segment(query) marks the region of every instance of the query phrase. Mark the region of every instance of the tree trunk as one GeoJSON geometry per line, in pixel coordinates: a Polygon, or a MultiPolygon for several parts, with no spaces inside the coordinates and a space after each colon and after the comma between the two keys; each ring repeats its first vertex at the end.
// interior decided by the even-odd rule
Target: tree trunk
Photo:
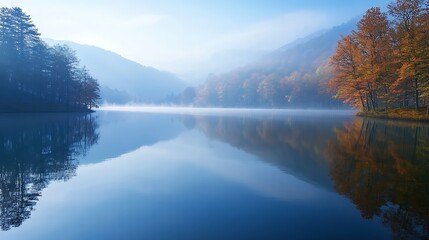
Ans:
{"type": "Polygon", "coordinates": [[[375,112],[376,108],[374,98],[373,93],[370,93],[370,98],[373,112],[374,110],[375,112]]]}
{"type": "Polygon", "coordinates": [[[365,105],[364,100],[362,95],[360,95],[361,104],[362,106],[362,110],[365,110],[365,105]]]}
{"type": "Polygon", "coordinates": [[[418,83],[417,79],[414,80],[415,86],[415,97],[416,107],[416,111],[420,110],[419,109],[419,96],[418,83]]]}
{"type": "Polygon", "coordinates": [[[366,103],[367,111],[368,111],[372,110],[370,108],[370,102],[368,96],[368,94],[366,94],[365,98],[366,96],[366,103]]]}
{"type": "Polygon", "coordinates": [[[403,103],[403,107],[408,107],[408,97],[407,93],[404,93],[404,94],[403,98],[404,96],[403,103]]]}
{"type": "Polygon", "coordinates": [[[427,97],[426,100],[427,110],[426,114],[429,115],[429,97],[427,97]]]}

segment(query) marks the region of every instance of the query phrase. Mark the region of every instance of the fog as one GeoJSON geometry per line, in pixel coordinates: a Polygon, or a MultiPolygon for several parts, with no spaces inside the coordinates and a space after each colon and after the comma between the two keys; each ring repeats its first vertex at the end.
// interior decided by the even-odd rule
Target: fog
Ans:
{"type": "MultiPolygon", "coordinates": [[[[190,78],[239,66],[270,51],[274,50],[294,40],[319,30],[329,28],[347,21],[351,18],[363,13],[367,8],[374,5],[374,1],[367,0],[341,1],[280,1],[276,0],[262,1],[247,1],[241,0],[232,2],[224,0],[212,2],[187,0],[179,1],[126,0],[122,1],[68,1],[28,0],[24,1],[2,0],[1,7],[19,6],[30,15],[44,38],[50,38],[58,40],[65,40],[102,47],[145,65],[168,71],[190,78]]],[[[383,6],[390,1],[384,0],[375,3],[383,6]]]]}
{"type": "Polygon", "coordinates": [[[325,117],[342,116],[354,116],[355,112],[354,110],[331,110],[309,109],[267,109],[245,108],[211,108],[189,107],[181,107],[159,106],[142,105],[138,106],[134,105],[123,106],[105,105],[98,109],[102,111],[133,112],[150,113],[175,114],[203,116],[235,116],[258,117],[263,117],[270,116],[274,117],[295,116],[325,117]]]}

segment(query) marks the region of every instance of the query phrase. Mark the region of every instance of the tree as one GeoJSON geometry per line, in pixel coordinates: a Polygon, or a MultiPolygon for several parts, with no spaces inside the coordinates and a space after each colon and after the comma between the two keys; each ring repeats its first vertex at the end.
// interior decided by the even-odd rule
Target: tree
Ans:
{"type": "Polygon", "coordinates": [[[38,31],[32,22],[30,16],[23,12],[21,8],[2,8],[1,11],[0,44],[4,46],[2,47],[9,71],[9,82],[24,91],[29,91],[33,87],[31,81],[28,80],[31,73],[31,65],[32,65],[35,52],[35,47],[39,44],[40,40],[38,31]]]}
{"type": "Polygon", "coordinates": [[[391,73],[392,51],[392,43],[390,35],[390,25],[386,14],[382,13],[379,8],[370,8],[358,24],[358,30],[343,38],[338,44],[336,54],[332,57],[331,62],[335,76],[330,82],[330,88],[337,92],[336,97],[341,98],[355,106],[360,106],[361,109],[371,110],[375,110],[381,105],[381,101],[383,97],[388,90],[391,73]]]}
{"type": "Polygon", "coordinates": [[[362,109],[373,110],[380,108],[408,106],[412,96],[417,112],[423,99],[426,98],[427,111],[429,115],[429,33],[428,0],[398,0],[388,5],[389,13],[392,17],[392,22],[389,22],[387,15],[381,12],[379,8],[370,8],[358,24],[358,30],[347,36],[338,43],[336,55],[331,58],[331,65],[335,76],[331,80],[329,86],[336,93],[336,97],[343,99],[362,109]]]}
{"type": "Polygon", "coordinates": [[[328,85],[331,90],[336,93],[335,98],[344,99],[344,103],[350,104],[363,110],[366,108],[369,110],[369,105],[367,101],[367,94],[362,78],[362,74],[359,65],[362,57],[360,52],[355,34],[344,36],[338,43],[336,53],[331,59],[331,65],[333,69],[334,77],[330,80],[328,85]]]}
{"type": "Polygon", "coordinates": [[[72,87],[72,83],[75,79],[77,74],[78,64],[78,60],[73,50],[72,50],[66,45],[57,45],[52,48],[52,67],[51,69],[54,82],[54,86],[55,94],[54,98],[56,102],[68,105],[72,104],[71,103],[71,98],[70,94],[73,90],[72,87]]]}
{"type": "Polygon", "coordinates": [[[380,100],[381,95],[387,91],[390,84],[391,68],[390,68],[393,57],[391,53],[393,49],[390,32],[390,25],[386,14],[381,12],[379,7],[375,7],[368,10],[361,21],[358,24],[358,30],[355,34],[360,48],[362,59],[361,66],[362,76],[370,102],[373,111],[377,109],[381,103],[380,100]]]}
{"type": "Polygon", "coordinates": [[[187,105],[193,103],[196,96],[196,91],[194,87],[187,87],[182,93],[180,96],[180,103],[183,104],[187,105]]]}
{"type": "Polygon", "coordinates": [[[428,8],[424,8],[424,0],[398,0],[395,2],[388,5],[389,12],[394,18],[393,22],[395,26],[397,46],[398,50],[396,51],[397,59],[399,63],[399,70],[398,68],[399,77],[396,82],[395,86],[400,86],[402,82],[409,82],[412,87],[415,100],[415,106],[418,111],[420,104],[420,97],[423,93],[428,80],[425,76],[428,70],[427,59],[427,36],[424,32],[428,32],[428,26],[426,21],[428,8]]]}
{"type": "Polygon", "coordinates": [[[100,98],[100,94],[99,85],[96,79],[91,76],[85,66],[83,68],[79,70],[80,72],[79,79],[81,80],[76,88],[80,93],[79,103],[84,104],[87,108],[91,109],[94,107],[98,107],[98,102],[100,98]]]}
{"type": "Polygon", "coordinates": [[[79,62],[74,52],[68,46],[60,45],[49,47],[40,39],[38,31],[30,17],[19,8],[0,8],[0,111],[16,112],[25,111],[78,111],[90,109],[97,106],[99,98],[99,87],[97,81],[86,72],[86,75],[79,74],[79,62]],[[80,93],[85,93],[85,101],[80,101],[80,93]],[[81,79],[82,75],[86,79],[81,79]]]}
{"type": "Polygon", "coordinates": [[[271,107],[275,106],[280,102],[279,100],[282,96],[281,97],[282,92],[278,91],[278,86],[279,88],[280,84],[278,80],[278,76],[274,73],[271,74],[267,75],[266,75],[262,81],[259,84],[257,91],[261,99],[265,102],[271,107]]]}

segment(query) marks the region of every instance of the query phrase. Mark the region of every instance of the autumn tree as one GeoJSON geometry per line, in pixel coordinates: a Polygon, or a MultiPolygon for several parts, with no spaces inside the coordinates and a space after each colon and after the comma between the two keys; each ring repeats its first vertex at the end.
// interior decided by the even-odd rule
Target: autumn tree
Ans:
{"type": "Polygon", "coordinates": [[[367,92],[365,91],[365,87],[362,80],[362,74],[359,68],[361,53],[358,48],[358,44],[355,34],[344,37],[339,41],[335,55],[331,59],[331,64],[333,68],[334,76],[329,83],[329,88],[336,93],[335,98],[344,99],[344,102],[350,104],[355,107],[358,107],[363,110],[367,108],[369,111],[369,106],[367,103],[367,92]]]}
{"type": "Polygon", "coordinates": [[[258,103],[258,94],[257,90],[259,83],[259,78],[260,78],[259,74],[253,74],[243,82],[242,87],[243,91],[242,96],[242,102],[244,106],[256,106],[258,103]]]}
{"type": "Polygon", "coordinates": [[[422,103],[427,104],[429,113],[429,7],[429,0],[398,0],[388,6],[392,21],[391,22],[385,13],[381,13],[379,8],[370,8],[358,24],[358,29],[342,39],[338,44],[336,53],[331,60],[331,65],[335,76],[331,80],[329,86],[336,93],[336,97],[343,99],[362,109],[373,110],[380,108],[409,106],[411,100],[418,111],[422,103]]]}
{"type": "Polygon", "coordinates": [[[357,40],[361,58],[360,66],[362,74],[362,78],[369,100],[368,105],[372,105],[372,110],[376,110],[382,104],[386,97],[390,83],[392,54],[392,43],[390,35],[390,25],[386,14],[381,12],[379,7],[375,7],[368,10],[361,21],[358,24],[358,31],[354,32],[357,40]]]}
{"type": "Polygon", "coordinates": [[[388,94],[389,78],[391,74],[392,48],[392,42],[390,36],[390,25],[386,14],[382,13],[379,8],[371,8],[366,13],[363,18],[358,24],[358,29],[339,41],[335,55],[331,58],[331,63],[335,75],[331,80],[329,86],[337,93],[336,97],[344,99],[344,101],[362,109],[371,110],[375,110],[381,106],[381,100],[384,100],[388,94]]]}
{"type": "Polygon", "coordinates": [[[410,86],[413,91],[414,99],[416,110],[418,110],[420,105],[420,97],[424,95],[427,91],[428,79],[427,73],[429,68],[428,61],[428,37],[427,33],[429,29],[427,18],[428,10],[426,1],[426,8],[425,5],[424,0],[398,0],[388,6],[389,12],[394,18],[393,23],[395,27],[395,32],[397,49],[396,53],[399,66],[398,70],[399,76],[394,86],[397,87],[405,86],[410,86]]]}
{"type": "Polygon", "coordinates": [[[270,74],[265,77],[259,84],[257,91],[263,101],[269,104],[269,106],[275,106],[276,103],[279,102],[278,99],[281,98],[281,92],[277,91],[277,90],[280,85],[278,78],[279,77],[274,74],[270,74]]]}

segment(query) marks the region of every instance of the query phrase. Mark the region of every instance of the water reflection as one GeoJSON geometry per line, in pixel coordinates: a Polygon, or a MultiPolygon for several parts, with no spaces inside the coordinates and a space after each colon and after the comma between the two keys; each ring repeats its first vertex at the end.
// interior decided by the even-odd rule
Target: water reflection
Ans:
{"type": "Polygon", "coordinates": [[[381,217],[384,223],[391,227],[392,231],[401,239],[415,238],[419,239],[429,235],[429,126],[414,124],[390,124],[385,122],[363,119],[358,119],[354,122],[346,123],[344,129],[336,129],[336,139],[329,143],[328,153],[332,160],[331,167],[331,175],[335,183],[337,192],[347,196],[355,203],[361,212],[363,217],[370,219],[376,216],[381,217]]]}
{"type": "Polygon", "coordinates": [[[240,238],[253,239],[390,239],[393,233],[398,239],[417,239],[428,237],[429,215],[429,129],[427,125],[357,119],[352,116],[274,114],[244,115],[240,114],[210,115],[102,112],[98,114],[99,120],[90,115],[20,116],[0,117],[1,222],[3,231],[18,226],[29,217],[43,189],[53,180],[66,180],[78,173],[77,177],[67,183],[51,184],[43,193],[44,198],[38,205],[38,211],[21,228],[3,233],[13,239],[49,239],[49,232],[62,234],[70,239],[117,239],[126,236],[137,239],[169,239],[183,235],[190,239],[235,239],[240,238]],[[91,165],[77,169],[78,160],[91,165]],[[52,216],[57,216],[53,227],[52,216]]]}
{"type": "Polygon", "coordinates": [[[326,147],[327,139],[334,138],[333,128],[342,126],[345,121],[350,120],[350,117],[337,117],[331,118],[327,116],[318,118],[310,116],[281,116],[273,115],[262,118],[258,117],[233,117],[211,116],[196,116],[196,124],[197,128],[211,138],[220,140],[246,152],[257,156],[263,161],[267,162],[301,179],[316,185],[321,186],[327,189],[333,189],[333,185],[329,175],[329,167],[327,160],[324,156],[326,147]]]}
{"type": "Polygon", "coordinates": [[[102,162],[108,159],[111,159],[133,151],[144,146],[151,146],[159,142],[165,141],[175,138],[186,130],[181,121],[177,120],[177,116],[137,113],[109,112],[99,112],[95,114],[98,118],[97,122],[100,124],[99,130],[102,136],[96,145],[92,147],[87,156],[80,162],[83,164],[94,164],[102,162]]]}
{"type": "Polygon", "coordinates": [[[59,114],[55,115],[0,115],[0,217],[0,224],[3,231],[20,226],[24,220],[28,219],[38,200],[41,195],[41,191],[53,180],[59,180],[66,181],[75,175],[75,171],[78,165],[78,156],[84,155],[91,146],[96,143],[99,137],[97,130],[98,126],[95,118],[90,115],[59,114]]]}
{"type": "Polygon", "coordinates": [[[341,194],[346,196],[357,206],[363,218],[368,219],[381,218],[384,224],[390,227],[394,235],[400,239],[420,239],[429,235],[429,126],[424,124],[393,122],[358,118],[354,119],[341,118],[334,120],[289,117],[282,119],[271,118],[267,119],[245,119],[234,117],[207,117],[198,116],[197,121],[197,127],[209,137],[226,142],[235,147],[257,156],[266,161],[301,179],[329,190],[332,189],[341,194]]]}

